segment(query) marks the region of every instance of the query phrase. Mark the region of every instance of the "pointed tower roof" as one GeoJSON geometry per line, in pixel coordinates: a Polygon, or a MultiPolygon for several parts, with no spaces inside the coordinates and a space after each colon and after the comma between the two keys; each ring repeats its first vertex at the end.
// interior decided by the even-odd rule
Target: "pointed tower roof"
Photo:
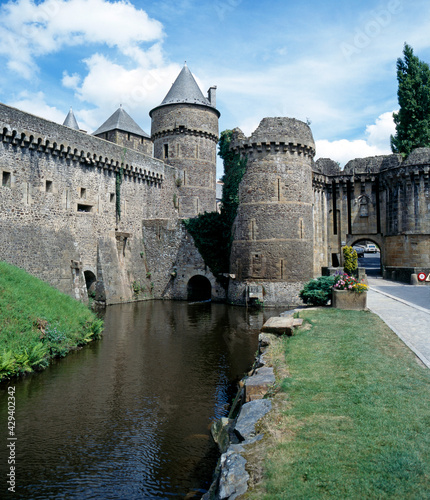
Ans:
{"type": "Polygon", "coordinates": [[[72,107],[70,107],[70,109],[63,124],[63,125],[76,130],[80,130],[76,119],[73,112],[72,107]]]}
{"type": "Polygon", "coordinates": [[[219,113],[209,100],[204,96],[185,61],[184,66],[160,105],[149,112],[150,116],[152,116],[152,111],[163,106],[174,104],[194,104],[206,106],[216,110],[219,113]]]}
{"type": "Polygon", "coordinates": [[[144,137],[149,138],[149,136],[130,116],[122,107],[122,104],[92,135],[98,135],[108,131],[117,130],[132,133],[136,135],[144,137]]]}

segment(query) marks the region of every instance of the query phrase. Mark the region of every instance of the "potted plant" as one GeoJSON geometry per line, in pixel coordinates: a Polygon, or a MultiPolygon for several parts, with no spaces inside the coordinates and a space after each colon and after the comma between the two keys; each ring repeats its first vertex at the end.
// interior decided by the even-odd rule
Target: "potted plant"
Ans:
{"type": "Polygon", "coordinates": [[[333,286],[332,306],[341,309],[364,310],[367,306],[367,294],[368,286],[349,275],[344,273],[345,274],[339,274],[335,276],[335,282],[333,286]]]}

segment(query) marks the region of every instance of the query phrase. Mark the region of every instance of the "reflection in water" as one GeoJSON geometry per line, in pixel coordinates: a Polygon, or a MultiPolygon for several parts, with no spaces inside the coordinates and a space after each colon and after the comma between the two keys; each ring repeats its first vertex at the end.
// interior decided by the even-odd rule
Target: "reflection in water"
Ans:
{"type": "MultiPolygon", "coordinates": [[[[102,341],[96,342],[56,363],[44,372],[16,382],[17,422],[17,482],[19,486],[14,498],[49,499],[103,499],[182,498],[190,491],[207,489],[217,458],[217,451],[210,438],[209,428],[212,421],[226,415],[234,384],[250,366],[257,347],[257,334],[264,320],[263,313],[249,313],[244,309],[218,304],[194,304],[155,301],[144,303],[110,306],[105,313],[105,333],[102,341]]],[[[7,419],[7,393],[5,384],[0,390],[0,419],[2,443],[6,443],[7,419]]],[[[0,498],[6,498],[7,449],[3,444],[0,450],[0,498]]]]}

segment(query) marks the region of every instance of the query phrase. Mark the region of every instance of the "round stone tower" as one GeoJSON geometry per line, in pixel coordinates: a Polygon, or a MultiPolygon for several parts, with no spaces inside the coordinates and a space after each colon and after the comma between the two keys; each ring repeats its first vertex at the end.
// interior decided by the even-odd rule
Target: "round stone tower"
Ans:
{"type": "Polygon", "coordinates": [[[233,302],[240,303],[256,293],[268,305],[293,305],[299,302],[298,294],[304,283],[313,277],[313,266],[312,165],[315,148],[312,132],[307,124],[295,119],[283,118],[264,118],[251,136],[247,139],[238,128],[235,132],[231,147],[239,154],[247,157],[247,169],[239,188],[240,203],[235,224],[231,256],[231,273],[235,275],[235,280],[231,281],[229,295],[233,302]]]}
{"type": "Polygon", "coordinates": [[[181,217],[193,217],[206,211],[210,212],[216,210],[216,150],[218,139],[218,119],[220,114],[216,107],[216,87],[211,87],[208,92],[208,98],[204,97],[191,72],[185,64],[170,90],[160,105],[150,111],[152,122],[151,134],[154,145],[154,156],[177,168],[179,172],[177,182],[179,189],[178,208],[181,217]]]}

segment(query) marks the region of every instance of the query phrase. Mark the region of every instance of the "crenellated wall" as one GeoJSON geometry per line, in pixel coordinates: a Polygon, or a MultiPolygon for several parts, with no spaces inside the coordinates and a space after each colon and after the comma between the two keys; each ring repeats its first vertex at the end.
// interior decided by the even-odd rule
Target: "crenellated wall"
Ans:
{"type": "MultiPolygon", "coordinates": [[[[215,170],[219,112],[212,106],[181,103],[162,105],[152,111],[155,157],[125,146],[128,135],[115,143],[33,116],[0,103],[0,258],[18,266],[80,300],[86,300],[88,290],[105,303],[156,298],[187,299],[193,286],[203,290],[209,286],[212,299],[224,300],[227,293],[205,265],[192,239],[181,224],[181,218],[215,210],[215,170]]],[[[380,248],[382,266],[386,277],[409,281],[411,274],[421,271],[430,272],[430,195],[429,190],[430,148],[418,148],[404,161],[399,154],[351,160],[342,171],[338,164],[328,159],[313,160],[315,146],[309,126],[299,120],[284,118],[264,118],[256,130],[248,139],[239,129],[235,130],[232,149],[248,158],[247,169],[239,188],[240,205],[234,227],[228,298],[233,303],[244,304],[253,294],[267,305],[293,305],[299,303],[298,292],[307,280],[322,273],[322,268],[342,265],[341,247],[366,240],[374,241],[380,248]]],[[[152,143],[149,139],[141,148],[150,153],[152,143]]]]}
{"type": "Polygon", "coordinates": [[[69,128],[53,123],[0,104],[0,214],[1,218],[0,249],[1,259],[23,268],[66,293],[82,299],[86,297],[85,274],[100,277],[97,287],[97,296],[108,303],[134,299],[133,282],[146,283],[146,272],[141,265],[141,255],[144,251],[142,240],[142,218],[177,218],[173,196],[176,190],[174,169],[160,161],[143,154],[69,128]],[[121,219],[116,214],[117,194],[116,182],[122,166],[123,172],[120,194],[121,219]]]}
{"type": "Polygon", "coordinates": [[[314,237],[317,258],[315,271],[317,275],[321,264],[328,267],[342,264],[341,247],[346,244],[351,245],[364,240],[374,241],[381,250],[381,263],[385,276],[409,282],[411,273],[430,271],[430,197],[429,190],[430,148],[420,148],[415,150],[404,160],[397,154],[351,160],[341,172],[338,165],[327,159],[321,159],[316,162],[313,175],[315,232],[314,237]],[[324,230],[325,220],[328,226],[324,230]]]}

